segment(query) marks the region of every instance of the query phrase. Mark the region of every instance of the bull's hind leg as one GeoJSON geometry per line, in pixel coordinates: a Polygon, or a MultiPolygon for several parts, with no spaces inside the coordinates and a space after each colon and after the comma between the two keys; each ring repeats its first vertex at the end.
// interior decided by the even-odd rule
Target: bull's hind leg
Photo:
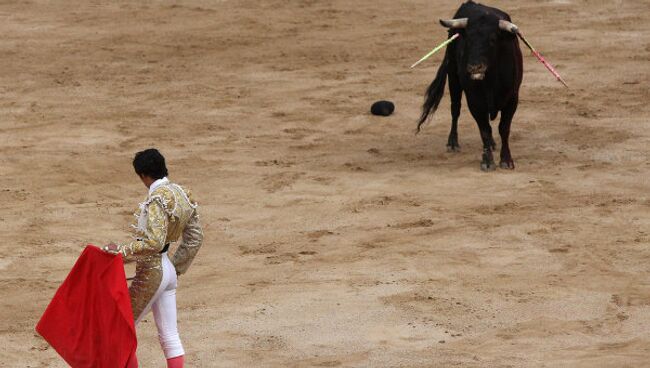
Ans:
{"type": "Polygon", "coordinates": [[[458,120],[460,115],[462,98],[462,88],[455,70],[450,70],[448,77],[449,77],[449,87],[451,103],[451,111],[452,119],[451,128],[448,139],[447,148],[448,152],[456,152],[460,151],[460,146],[459,144],[457,126],[458,128],[458,120]]]}
{"type": "Polygon", "coordinates": [[[500,156],[500,167],[506,169],[514,169],[515,167],[509,147],[509,142],[510,128],[512,120],[518,105],[518,97],[514,97],[508,105],[502,110],[499,128],[502,144],[500,156]]]}

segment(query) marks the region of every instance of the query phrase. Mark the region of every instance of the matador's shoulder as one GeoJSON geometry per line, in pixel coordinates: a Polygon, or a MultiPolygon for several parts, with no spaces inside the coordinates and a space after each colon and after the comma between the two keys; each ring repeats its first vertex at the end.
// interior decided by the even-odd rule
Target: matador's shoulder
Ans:
{"type": "Polygon", "coordinates": [[[162,205],[165,210],[169,211],[175,207],[175,196],[171,188],[167,185],[162,185],[154,190],[149,196],[148,202],[153,202],[155,201],[162,205]]]}
{"type": "Polygon", "coordinates": [[[189,201],[193,206],[197,206],[197,203],[196,198],[193,193],[189,188],[180,186],[179,187],[186,195],[189,201]]]}
{"type": "Polygon", "coordinates": [[[186,197],[190,205],[195,208],[197,206],[197,202],[191,190],[187,188],[174,183],[170,183],[169,185],[165,185],[155,189],[150,195],[150,199],[160,201],[163,207],[173,209],[176,204],[176,200],[180,200],[182,197],[186,197]]]}

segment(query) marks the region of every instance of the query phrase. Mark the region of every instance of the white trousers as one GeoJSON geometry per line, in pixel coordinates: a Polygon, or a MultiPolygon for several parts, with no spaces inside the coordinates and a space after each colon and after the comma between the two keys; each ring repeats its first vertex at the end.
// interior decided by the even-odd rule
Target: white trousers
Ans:
{"type": "Polygon", "coordinates": [[[177,329],[177,319],[176,298],[177,278],[176,271],[173,265],[169,259],[167,253],[162,253],[162,278],[161,283],[156,293],[142,313],[135,322],[136,326],[147,313],[152,309],[158,333],[160,343],[165,355],[166,359],[174,358],[185,354],[177,329]]]}

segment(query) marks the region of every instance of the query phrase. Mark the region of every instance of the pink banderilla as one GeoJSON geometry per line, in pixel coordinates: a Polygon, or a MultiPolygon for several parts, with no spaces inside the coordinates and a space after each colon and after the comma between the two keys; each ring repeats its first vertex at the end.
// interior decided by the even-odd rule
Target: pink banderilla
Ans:
{"type": "Polygon", "coordinates": [[[537,50],[526,40],[522,34],[518,30],[517,34],[531,51],[536,58],[555,76],[557,80],[563,84],[567,88],[569,87],[552,65],[545,60],[537,50]]]}

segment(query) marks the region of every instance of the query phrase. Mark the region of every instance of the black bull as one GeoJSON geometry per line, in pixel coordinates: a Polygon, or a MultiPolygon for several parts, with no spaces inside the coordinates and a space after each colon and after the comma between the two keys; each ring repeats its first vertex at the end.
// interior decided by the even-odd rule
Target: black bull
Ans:
{"type": "Polygon", "coordinates": [[[459,151],[457,127],[461,106],[461,99],[464,91],[469,109],[479,128],[483,146],[481,169],[486,171],[496,169],[492,153],[496,146],[489,121],[495,119],[500,111],[499,133],[502,143],[500,155],[500,167],[507,169],[514,169],[514,164],[509,147],[509,138],[511,122],[518,105],[519,90],[523,74],[523,65],[521,52],[516,34],[518,30],[516,26],[510,22],[510,16],[501,10],[476,3],[470,0],[460,7],[452,20],[440,20],[441,24],[449,29],[449,38],[457,33],[461,36],[448,46],[444,59],[435,78],[426,91],[422,114],[417,127],[418,131],[430,115],[435,112],[444,93],[446,79],[449,78],[449,90],[451,98],[451,107],[452,123],[447,146],[450,151],[459,151]]]}

